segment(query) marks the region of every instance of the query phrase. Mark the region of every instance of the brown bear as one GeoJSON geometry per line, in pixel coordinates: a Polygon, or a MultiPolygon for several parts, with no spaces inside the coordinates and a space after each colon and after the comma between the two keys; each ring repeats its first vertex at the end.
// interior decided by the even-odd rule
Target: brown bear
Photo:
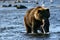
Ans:
{"type": "Polygon", "coordinates": [[[49,32],[49,21],[50,13],[48,8],[45,8],[41,6],[38,6],[38,7],[30,9],[29,9],[24,17],[24,21],[27,33],[38,33],[37,30],[39,29],[42,33],[46,33],[49,32]]]}

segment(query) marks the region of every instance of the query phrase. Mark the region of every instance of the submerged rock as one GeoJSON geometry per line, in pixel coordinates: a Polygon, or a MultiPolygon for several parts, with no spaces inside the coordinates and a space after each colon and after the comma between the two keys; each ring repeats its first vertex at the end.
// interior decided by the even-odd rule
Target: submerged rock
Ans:
{"type": "Polygon", "coordinates": [[[17,5],[12,6],[15,7],[17,7],[17,5]]]}
{"type": "Polygon", "coordinates": [[[27,7],[23,5],[20,5],[15,8],[19,9],[26,9],[27,7]]]}
{"type": "Polygon", "coordinates": [[[2,5],[2,7],[7,7],[7,5],[2,5]]]}
{"type": "Polygon", "coordinates": [[[9,4],[8,7],[11,7],[13,5],[9,4]]]}
{"type": "Polygon", "coordinates": [[[11,7],[13,5],[10,4],[8,5],[2,5],[2,7],[11,7]]]}

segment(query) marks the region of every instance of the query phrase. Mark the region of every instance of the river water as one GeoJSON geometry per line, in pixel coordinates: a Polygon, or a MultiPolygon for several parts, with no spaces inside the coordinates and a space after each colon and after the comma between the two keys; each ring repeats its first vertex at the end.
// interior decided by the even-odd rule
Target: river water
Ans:
{"type": "MultiPolygon", "coordinates": [[[[14,7],[0,7],[0,40],[60,40],[60,8],[59,3],[60,5],[60,0],[56,1],[58,0],[53,0],[53,3],[52,3],[49,1],[47,1],[45,0],[45,7],[49,8],[50,10],[50,19],[49,17],[50,25],[50,31],[49,29],[50,33],[49,35],[39,35],[41,34],[35,35],[30,35],[26,34],[26,32],[23,19],[25,14],[27,10],[33,7],[38,6],[34,3],[20,3],[28,7],[28,9],[17,9],[14,7]]],[[[41,2],[41,0],[38,5],[42,5],[41,2]]],[[[5,3],[1,3],[0,6],[4,4],[7,4],[5,3]]]]}

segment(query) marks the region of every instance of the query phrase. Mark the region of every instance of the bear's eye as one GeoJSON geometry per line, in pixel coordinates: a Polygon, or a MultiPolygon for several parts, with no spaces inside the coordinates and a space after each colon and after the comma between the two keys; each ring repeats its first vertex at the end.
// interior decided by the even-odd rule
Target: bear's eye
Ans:
{"type": "Polygon", "coordinates": [[[38,13],[41,13],[43,11],[39,10],[38,9],[38,13]]]}

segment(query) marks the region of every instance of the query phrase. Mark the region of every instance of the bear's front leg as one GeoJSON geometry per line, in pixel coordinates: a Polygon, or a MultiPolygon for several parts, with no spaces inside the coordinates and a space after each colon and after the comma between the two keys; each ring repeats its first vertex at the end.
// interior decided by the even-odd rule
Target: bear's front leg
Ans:
{"type": "Polygon", "coordinates": [[[50,22],[49,24],[49,19],[45,20],[45,25],[44,25],[46,33],[49,32],[49,28],[50,22]]]}

